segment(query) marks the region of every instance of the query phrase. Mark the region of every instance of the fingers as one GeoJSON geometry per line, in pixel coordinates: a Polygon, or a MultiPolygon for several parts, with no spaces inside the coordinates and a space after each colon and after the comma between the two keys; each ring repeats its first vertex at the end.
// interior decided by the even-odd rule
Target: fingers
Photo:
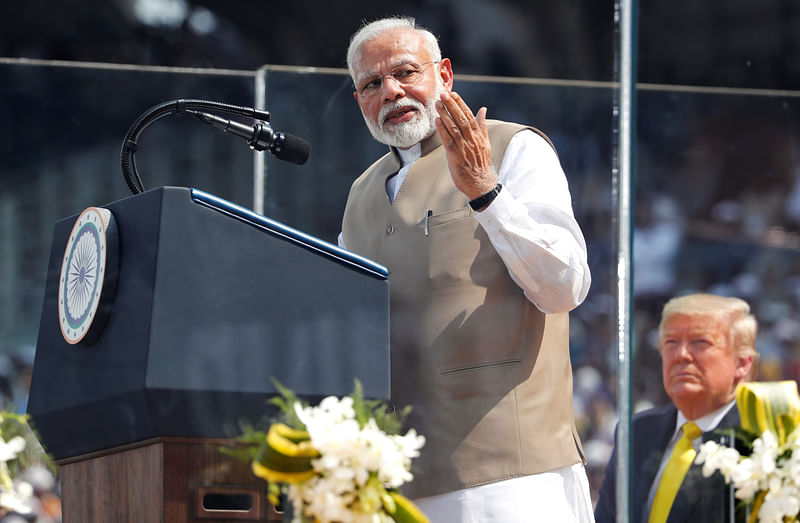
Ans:
{"type": "Polygon", "coordinates": [[[486,129],[486,120],[487,108],[482,106],[479,110],[477,116],[476,114],[476,119],[478,124],[481,129],[486,129]]]}
{"type": "Polygon", "coordinates": [[[443,127],[451,138],[455,140],[462,138],[469,140],[479,140],[481,136],[488,138],[488,134],[485,123],[486,117],[486,108],[482,107],[478,112],[478,116],[473,115],[472,111],[462,98],[456,92],[445,92],[436,104],[436,109],[440,117],[443,127]]]}
{"type": "Polygon", "coordinates": [[[442,94],[435,107],[439,116],[436,120],[436,127],[447,153],[448,166],[456,187],[471,199],[486,193],[497,184],[492,169],[492,152],[486,122],[487,108],[481,107],[475,116],[459,94],[447,92],[442,94]]]}
{"type": "Polygon", "coordinates": [[[442,117],[440,117],[435,119],[435,125],[444,145],[448,147],[454,145],[455,141],[455,137],[459,132],[457,126],[453,125],[454,124],[447,125],[442,117]]]}
{"type": "Polygon", "coordinates": [[[439,115],[443,120],[447,129],[456,132],[462,132],[462,130],[467,130],[470,126],[470,122],[473,118],[472,112],[457,93],[449,92],[444,92],[436,104],[439,115]]]}

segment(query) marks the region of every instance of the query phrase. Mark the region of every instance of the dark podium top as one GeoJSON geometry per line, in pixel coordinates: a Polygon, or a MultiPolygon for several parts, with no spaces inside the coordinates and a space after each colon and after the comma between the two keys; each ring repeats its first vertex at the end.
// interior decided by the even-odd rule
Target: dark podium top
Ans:
{"type": "Polygon", "coordinates": [[[28,412],[48,452],[60,459],[162,436],[210,437],[237,437],[240,419],[256,422],[276,411],[265,400],[278,394],[271,381],[272,376],[309,401],[350,394],[356,377],[362,382],[366,397],[389,398],[389,326],[388,273],[383,266],[201,191],[172,187],[162,187],[106,205],[116,221],[118,242],[118,281],[106,324],[95,340],[69,345],[59,329],[58,291],[62,259],[76,216],[59,221],[55,226],[28,407],[28,412]]]}

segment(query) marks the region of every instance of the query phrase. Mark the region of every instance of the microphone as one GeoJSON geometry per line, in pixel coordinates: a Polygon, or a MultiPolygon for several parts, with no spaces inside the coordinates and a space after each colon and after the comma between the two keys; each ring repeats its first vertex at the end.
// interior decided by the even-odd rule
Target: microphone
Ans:
{"type": "Polygon", "coordinates": [[[274,131],[268,123],[262,122],[257,122],[251,126],[246,125],[234,120],[227,119],[208,113],[188,109],[184,111],[191,114],[203,122],[245,139],[252,150],[260,151],[268,151],[279,159],[300,165],[306,162],[310,154],[310,144],[305,140],[289,133],[279,132],[274,131]]]}

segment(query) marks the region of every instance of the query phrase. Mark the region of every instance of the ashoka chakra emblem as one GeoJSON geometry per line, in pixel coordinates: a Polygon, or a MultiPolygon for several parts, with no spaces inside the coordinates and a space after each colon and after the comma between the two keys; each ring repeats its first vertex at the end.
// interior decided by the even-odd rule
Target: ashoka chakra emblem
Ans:
{"type": "Polygon", "coordinates": [[[107,237],[109,226],[114,220],[109,210],[101,208],[91,207],[82,212],[76,221],[68,240],[62,263],[59,284],[59,299],[58,303],[59,321],[63,337],[70,344],[77,344],[89,333],[98,311],[106,273],[109,246],[107,237]]]}

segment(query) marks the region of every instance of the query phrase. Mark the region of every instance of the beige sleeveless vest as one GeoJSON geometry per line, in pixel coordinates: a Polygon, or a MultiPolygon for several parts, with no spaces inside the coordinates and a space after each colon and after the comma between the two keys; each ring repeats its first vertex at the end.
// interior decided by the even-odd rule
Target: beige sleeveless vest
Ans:
{"type": "MultiPolygon", "coordinates": [[[[422,143],[422,157],[412,166],[391,205],[384,184],[401,166],[393,151],[378,160],[352,184],[343,219],[343,240],[348,249],[385,265],[390,271],[391,369],[392,404],[413,407],[406,424],[427,438],[421,456],[413,461],[414,480],[405,492],[412,497],[421,497],[572,465],[582,460],[582,452],[574,422],[572,406],[572,378],[568,342],[568,314],[544,314],[533,305],[513,281],[468,204],[467,197],[455,188],[447,167],[445,151],[437,134],[422,143]]],[[[489,131],[496,173],[511,137],[525,127],[489,120],[489,131]]]]}

